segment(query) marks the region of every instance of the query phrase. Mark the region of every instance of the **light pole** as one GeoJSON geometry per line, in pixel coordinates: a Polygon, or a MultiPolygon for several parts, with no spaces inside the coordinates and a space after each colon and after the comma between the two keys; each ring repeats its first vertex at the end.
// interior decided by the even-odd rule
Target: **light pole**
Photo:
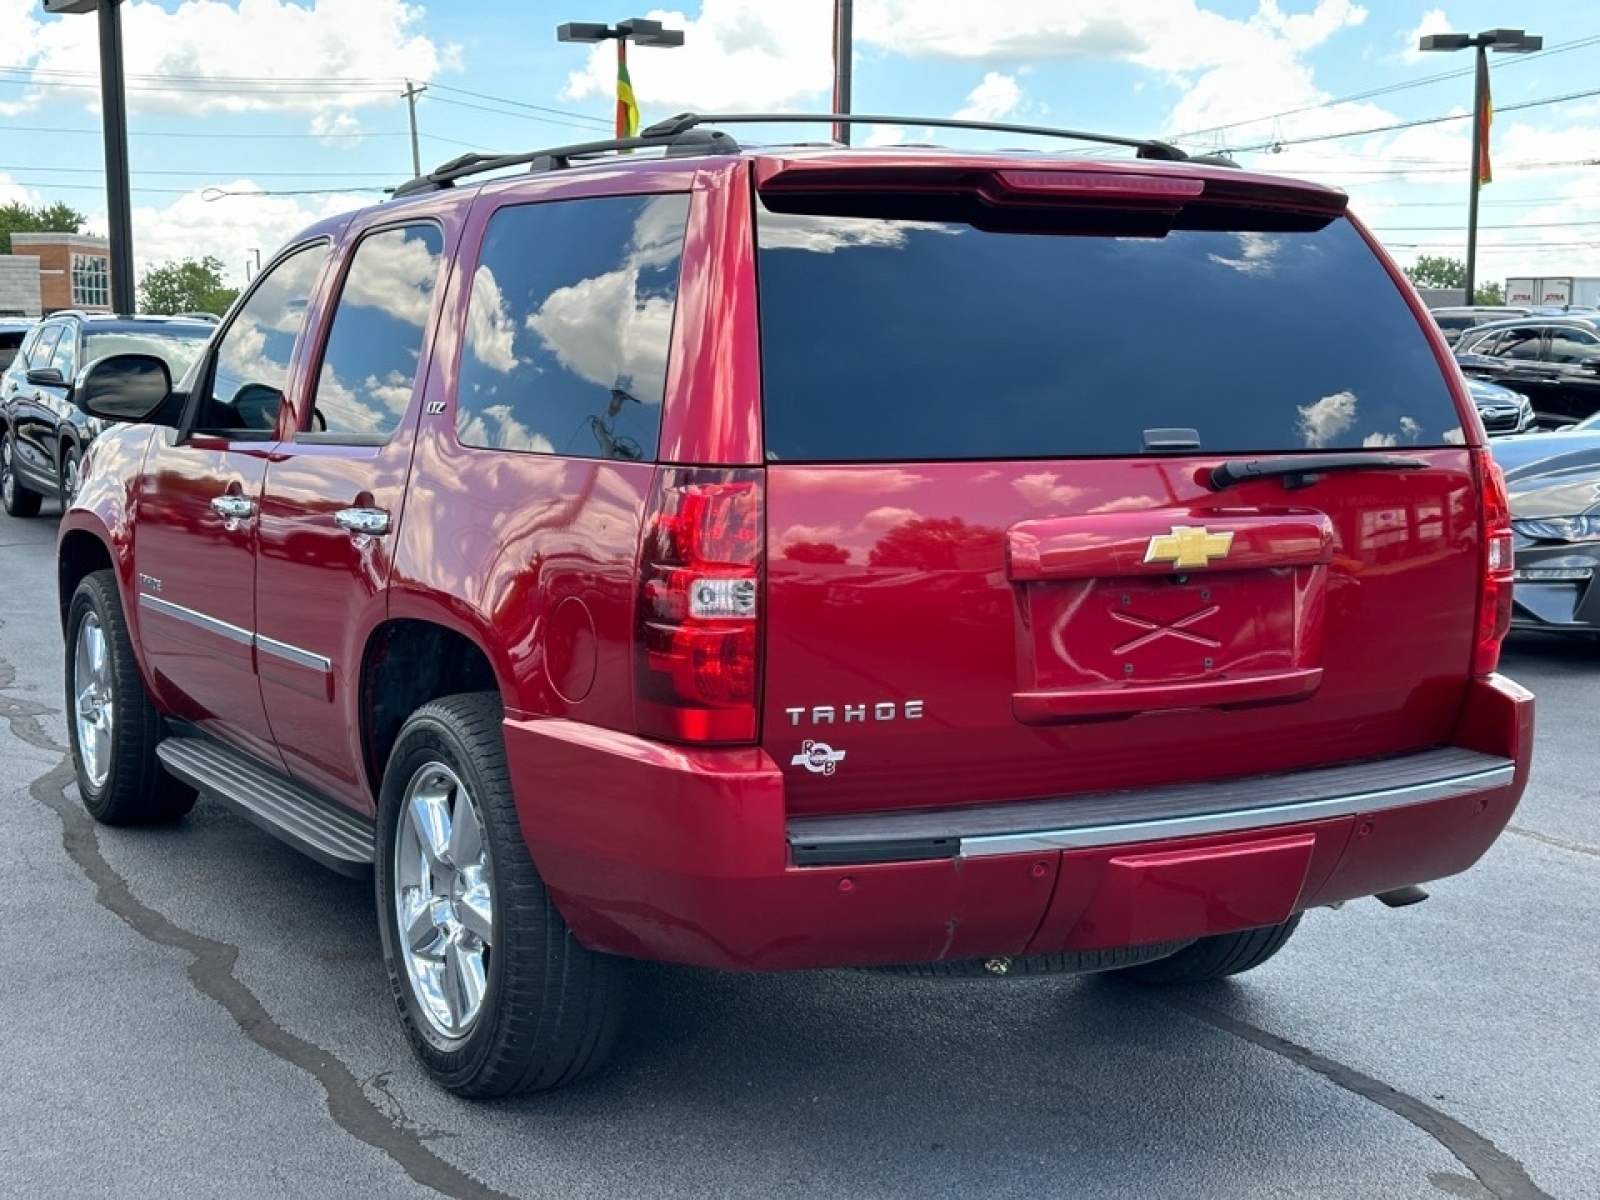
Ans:
{"type": "Polygon", "coordinates": [[[111,296],[113,312],[126,316],[135,312],[126,108],[119,0],[43,0],[46,14],[79,14],[98,11],[99,45],[106,173],[111,296]]]}
{"type": "MultiPolygon", "coordinates": [[[[853,36],[853,0],[836,0],[833,31],[834,83],[832,113],[848,115],[851,111],[853,36]]],[[[850,125],[846,122],[834,122],[833,139],[843,145],[850,145],[850,125]]]]}
{"type": "Polygon", "coordinates": [[[1527,34],[1521,29],[1493,29],[1473,35],[1450,33],[1426,35],[1419,40],[1419,51],[1453,51],[1471,47],[1476,50],[1474,96],[1472,120],[1473,136],[1471,160],[1467,244],[1465,266],[1465,304],[1475,303],[1475,268],[1479,191],[1488,170],[1488,127],[1492,114],[1489,85],[1487,51],[1525,53],[1542,49],[1542,36],[1527,34]]]}
{"type": "Polygon", "coordinates": [[[641,46],[673,47],[682,46],[684,39],[683,31],[664,28],[660,22],[633,17],[611,26],[599,23],[566,23],[557,27],[558,42],[596,43],[615,38],[617,45],[617,99],[615,132],[618,139],[636,136],[638,130],[639,114],[626,65],[626,45],[630,40],[641,46]]]}

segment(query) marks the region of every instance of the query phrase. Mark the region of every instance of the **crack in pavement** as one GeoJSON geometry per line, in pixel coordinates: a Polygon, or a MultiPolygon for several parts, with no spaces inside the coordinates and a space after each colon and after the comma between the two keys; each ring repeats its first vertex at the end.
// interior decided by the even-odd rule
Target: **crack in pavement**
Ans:
{"type": "Polygon", "coordinates": [[[75,773],[67,760],[30,786],[32,796],[61,817],[64,848],[96,890],[95,900],[149,942],[186,951],[193,958],[186,972],[197,991],[219,1004],[250,1040],[273,1055],[313,1076],[323,1087],[330,1116],[348,1134],[388,1155],[416,1182],[459,1200],[510,1200],[507,1196],[437,1157],[415,1135],[399,1127],[375,1106],[353,1073],[330,1052],[282,1028],[252,992],[233,973],[238,947],[185,930],[137,899],[129,887],[100,854],[96,825],[66,791],[75,785],[75,773]]]}
{"type": "MultiPolygon", "coordinates": [[[[376,1106],[352,1072],[330,1052],[280,1027],[258,998],[233,973],[238,947],[185,930],[138,899],[100,852],[97,827],[68,789],[75,789],[76,779],[69,754],[43,727],[37,718],[60,710],[0,694],[0,716],[20,741],[63,755],[59,764],[30,784],[30,795],[62,820],[62,846],[95,890],[95,901],[151,943],[183,950],[192,957],[186,972],[195,989],[218,1004],[250,1040],[279,1059],[310,1074],[322,1086],[330,1116],[343,1131],[387,1155],[416,1182],[457,1200],[511,1200],[508,1196],[439,1158],[415,1135],[399,1125],[376,1106]]],[[[0,689],[14,685],[14,666],[0,657],[0,689]]]]}
{"type": "Polygon", "coordinates": [[[1156,1001],[1316,1073],[1343,1089],[1390,1110],[1430,1136],[1458,1159],[1496,1200],[1555,1200],[1533,1182],[1522,1165],[1484,1136],[1433,1107],[1369,1075],[1205,1005],[1178,996],[1166,995],[1156,1001]]]}
{"type": "Polygon", "coordinates": [[[1508,825],[1505,830],[1509,833],[1561,849],[1592,857],[1600,857],[1600,847],[1593,846],[1540,833],[1523,827],[1508,825]]]}

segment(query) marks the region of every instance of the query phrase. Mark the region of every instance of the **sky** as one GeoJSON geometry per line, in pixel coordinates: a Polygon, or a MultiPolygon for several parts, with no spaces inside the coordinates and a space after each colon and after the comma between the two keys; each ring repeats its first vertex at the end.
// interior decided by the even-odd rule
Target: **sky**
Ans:
{"type": "MultiPolygon", "coordinates": [[[[854,0],[853,112],[1046,125],[1173,141],[1192,152],[1227,152],[1244,167],[1337,185],[1402,266],[1424,255],[1466,257],[1473,52],[1419,53],[1419,35],[1518,26],[1545,39],[1542,53],[1491,55],[1493,181],[1480,190],[1477,279],[1487,283],[1513,276],[1600,275],[1600,4],[1574,0],[1034,0],[854,0]]],[[[620,8],[574,0],[122,0],[135,270],[212,255],[237,286],[301,228],[322,216],[372,204],[413,174],[411,111],[423,171],[468,151],[517,152],[611,136],[616,48],[557,42],[558,23],[649,17],[685,34],[681,48],[630,47],[628,66],[645,123],[683,111],[827,112],[833,96],[832,0],[701,0],[670,8],[620,8]]],[[[41,0],[0,0],[0,203],[69,204],[104,234],[107,210],[96,15],[46,16],[41,0]]],[[[1063,145],[1006,134],[935,130],[912,125],[857,128],[856,143],[932,142],[968,146],[1063,145]]],[[[745,128],[740,140],[820,140],[828,132],[824,126],[745,128]]]]}

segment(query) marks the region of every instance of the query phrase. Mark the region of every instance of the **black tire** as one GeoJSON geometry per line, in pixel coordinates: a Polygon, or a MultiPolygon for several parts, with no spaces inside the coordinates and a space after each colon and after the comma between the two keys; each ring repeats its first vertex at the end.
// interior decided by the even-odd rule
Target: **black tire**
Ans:
{"type": "Polygon", "coordinates": [[[77,587],[68,610],[65,677],[69,738],[80,797],[92,818],[107,825],[134,825],[172,822],[186,815],[195,803],[196,791],[167,774],[155,754],[162,732],[162,720],[149,698],[138,669],[113,571],[103,570],[88,575],[77,587]]]}
{"type": "Polygon", "coordinates": [[[0,429],[0,505],[9,516],[21,518],[30,518],[37,515],[40,509],[42,498],[41,494],[27,488],[18,481],[15,470],[13,441],[8,430],[0,429]]]}
{"type": "Polygon", "coordinates": [[[564,1086],[598,1069],[611,1049],[621,1019],[628,963],[580,946],[549,897],[530,858],[512,800],[497,693],[448,696],[419,708],[403,726],[385,772],[379,804],[376,900],[386,966],[401,1023],[421,1064],[441,1086],[464,1097],[487,1098],[564,1086]],[[412,818],[412,803],[440,815],[436,826],[412,818]],[[401,924],[413,930],[409,943],[402,943],[401,924]],[[468,817],[477,822],[475,833],[462,823],[468,817]]]}
{"type": "Polygon", "coordinates": [[[1253,969],[1270,959],[1284,946],[1300,923],[1302,914],[1297,914],[1281,924],[1202,938],[1170,957],[1110,972],[1112,976],[1144,984],[1161,985],[1189,984],[1219,979],[1253,969]]]}
{"type": "Polygon", "coordinates": [[[78,447],[74,444],[68,442],[62,455],[59,476],[59,498],[63,514],[69,508],[76,494],[79,484],[81,457],[78,447]]]}

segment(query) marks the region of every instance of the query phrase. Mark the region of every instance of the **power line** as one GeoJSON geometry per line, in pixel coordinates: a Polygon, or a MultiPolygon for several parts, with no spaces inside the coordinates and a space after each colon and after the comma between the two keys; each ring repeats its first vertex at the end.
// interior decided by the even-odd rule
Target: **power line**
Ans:
{"type": "MultiPolygon", "coordinates": [[[[331,95],[361,93],[384,98],[407,80],[369,77],[329,78],[325,76],[292,77],[270,76],[131,75],[127,76],[129,91],[170,91],[201,94],[238,94],[242,87],[247,94],[257,89],[262,94],[331,95]]],[[[99,87],[98,77],[92,73],[43,69],[0,68],[0,83],[97,91],[99,87]]],[[[571,119],[547,122],[552,124],[587,123],[576,127],[610,128],[609,119],[578,112],[495,96],[430,81],[428,89],[484,100],[513,109],[521,109],[571,119]]]]}
{"type": "MultiPolygon", "coordinates": [[[[1428,125],[1470,119],[1471,113],[1454,113],[1446,115],[1416,119],[1363,129],[1336,133],[1312,135],[1290,139],[1275,139],[1270,142],[1234,149],[1232,153],[1245,153],[1265,151],[1280,147],[1306,144],[1401,130],[1428,125]]],[[[1530,108],[1546,106],[1600,95],[1600,87],[1554,97],[1495,107],[1496,115],[1530,108]]]]}
{"type": "Polygon", "coordinates": [[[563,116],[572,117],[591,122],[607,130],[613,128],[611,118],[592,117],[571,110],[557,109],[466,90],[442,84],[435,83],[431,85],[437,90],[489,101],[517,108],[523,108],[563,116]]]}
{"type": "MultiPolygon", "coordinates": [[[[1442,72],[1416,79],[1388,85],[1310,105],[1206,128],[1187,134],[1174,135],[1167,140],[1191,140],[1247,125],[1262,123],[1308,112],[1318,111],[1391,93],[1429,85],[1444,80],[1464,77],[1474,73],[1476,67],[1465,67],[1442,72]]],[[[1503,66],[1515,66],[1565,53],[1600,43],[1600,34],[1550,47],[1540,52],[1516,56],[1503,66]]]]}
{"type": "MultiPolygon", "coordinates": [[[[242,132],[208,133],[135,130],[130,130],[130,139],[157,138],[243,140],[310,140],[323,141],[335,138],[401,138],[409,136],[403,131],[358,132],[344,133],[246,133],[242,132]]],[[[35,133],[89,135],[99,138],[104,134],[100,128],[79,128],[0,124],[0,131],[22,133],[35,133]]]]}
{"type": "MultiPolygon", "coordinates": [[[[272,178],[344,178],[371,179],[374,171],[352,172],[322,171],[262,171],[240,168],[231,170],[220,166],[193,170],[163,169],[146,169],[134,171],[136,176],[197,176],[205,178],[215,178],[220,175],[235,174],[251,177],[272,178]]],[[[0,163],[0,170],[9,173],[18,171],[102,176],[104,172],[102,167],[64,167],[37,165],[7,166],[0,163]]]]}

